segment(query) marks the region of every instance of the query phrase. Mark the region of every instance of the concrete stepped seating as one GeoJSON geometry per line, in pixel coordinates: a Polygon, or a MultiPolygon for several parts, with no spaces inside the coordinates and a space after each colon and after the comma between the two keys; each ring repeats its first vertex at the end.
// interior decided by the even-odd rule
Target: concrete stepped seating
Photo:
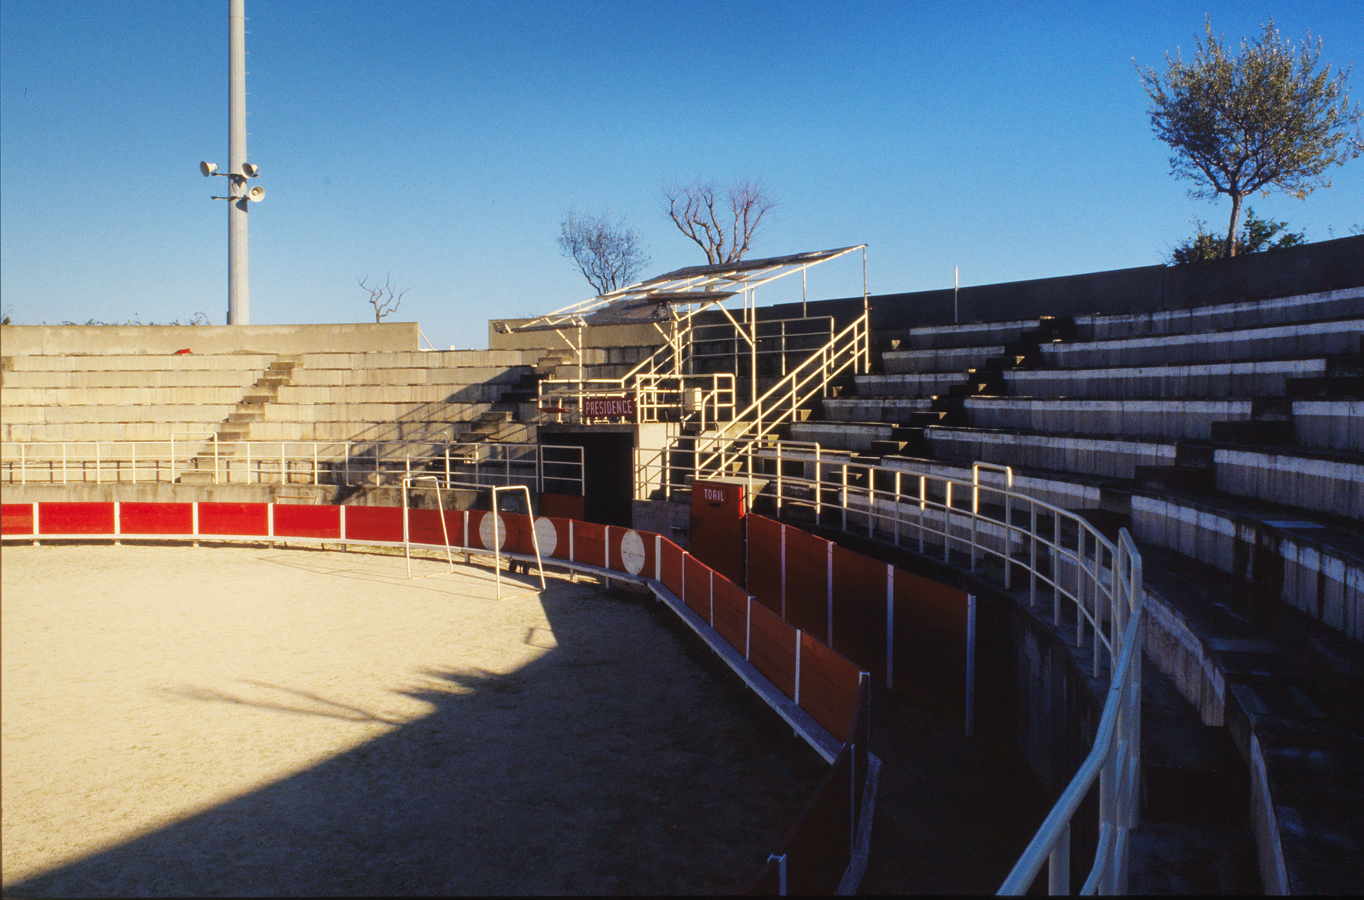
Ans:
{"type": "Polygon", "coordinates": [[[1139,466],[1174,466],[1178,452],[1176,443],[1118,437],[1111,438],[992,430],[945,426],[927,429],[927,439],[935,459],[988,462],[1025,468],[1132,480],[1139,466]]]}
{"type": "Polygon", "coordinates": [[[1351,288],[1314,294],[1136,314],[1076,316],[1074,324],[1078,340],[1097,341],[1159,335],[1203,333],[1364,316],[1364,288],[1351,288]]]}
{"type": "Polygon", "coordinates": [[[977,323],[884,330],[878,331],[874,337],[891,345],[889,351],[903,351],[999,346],[1017,340],[1026,332],[1038,327],[1037,319],[1025,320],[977,323]]]}
{"type": "Polygon", "coordinates": [[[1312,400],[1293,400],[1292,405],[1294,428],[1298,445],[1306,449],[1328,451],[1336,450],[1364,453],[1364,401],[1358,400],[1326,401],[1312,400]]]}
{"type": "Polygon", "coordinates": [[[19,356],[6,358],[0,400],[0,440],[18,442],[168,441],[178,432],[213,432],[278,357],[270,354],[175,355],[102,355],[19,356]]]}
{"type": "Polygon", "coordinates": [[[1336,515],[1364,521],[1364,457],[1345,457],[1338,454],[1311,456],[1292,451],[1279,452],[1263,449],[1216,447],[1213,451],[1216,489],[1230,495],[1274,502],[1311,511],[1336,515]]]}
{"type": "Polygon", "coordinates": [[[824,420],[830,422],[866,422],[871,421],[892,424],[909,423],[911,414],[931,411],[932,398],[874,395],[847,397],[827,398],[821,403],[824,420]]]}
{"type": "Polygon", "coordinates": [[[1254,400],[1083,400],[973,397],[964,400],[963,409],[971,425],[980,428],[1074,435],[1097,435],[1155,439],[1161,441],[1212,439],[1214,422],[1251,422],[1254,400]]]}
{"type": "Polygon", "coordinates": [[[947,394],[954,385],[966,385],[970,379],[968,373],[963,370],[958,372],[936,373],[907,373],[859,375],[855,376],[856,393],[859,398],[928,398],[947,394]]]}
{"type": "Polygon", "coordinates": [[[1293,510],[1218,499],[1214,502],[1192,497],[1133,495],[1131,502],[1131,530],[1138,543],[1168,549],[1216,568],[1260,589],[1273,592],[1277,599],[1356,641],[1364,641],[1364,542],[1358,529],[1350,529],[1312,516],[1302,517],[1293,510]]]}
{"type": "Polygon", "coordinates": [[[1005,354],[1006,346],[994,345],[890,351],[882,352],[882,363],[887,375],[928,373],[964,373],[969,369],[985,368],[991,360],[1000,358],[1005,354]]]}
{"type": "Polygon", "coordinates": [[[1324,357],[1309,359],[1153,366],[1004,371],[1003,378],[1008,396],[1041,398],[1052,397],[1116,400],[1141,399],[1225,399],[1285,395],[1291,379],[1326,376],[1329,361],[1324,357]]]}
{"type": "Polygon", "coordinates": [[[1041,351],[1047,368],[1070,369],[1186,364],[1204,364],[1279,359],[1299,359],[1338,354],[1359,354],[1364,332],[1364,318],[1353,317],[1344,319],[1259,327],[1217,332],[1202,332],[1042,345],[1041,351]]]}

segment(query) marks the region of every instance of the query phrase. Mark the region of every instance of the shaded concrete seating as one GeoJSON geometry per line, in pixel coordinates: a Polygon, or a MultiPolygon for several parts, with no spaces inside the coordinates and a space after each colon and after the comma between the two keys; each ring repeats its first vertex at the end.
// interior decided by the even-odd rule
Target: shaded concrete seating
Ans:
{"type": "Polygon", "coordinates": [[[1364,453],[1364,400],[1293,400],[1292,407],[1295,434],[1298,445],[1311,450],[1339,450],[1364,453]]]}
{"type": "Polygon", "coordinates": [[[926,398],[947,394],[953,385],[965,385],[968,381],[968,375],[964,370],[959,372],[868,375],[855,375],[856,393],[860,397],[911,398],[926,398]]]}
{"type": "Polygon", "coordinates": [[[1288,379],[1321,376],[1327,373],[1327,360],[1321,357],[1312,359],[1104,368],[1005,371],[1003,375],[1007,394],[1016,397],[1057,397],[1099,399],[1227,399],[1286,395],[1288,379]]]}
{"type": "Polygon", "coordinates": [[[876,422],[798,422],[791,425],[788,439],[792,441],[819,443],[823,448],[860,452],[865,452],[870,449],[874,441],[890,440],[895,430],[895,425],[876,422]]]}
{"type": "Polygon", "coordinates": [[[1252,400],[1081,400],[973,397],[964,401],[964,411],[973,427],[1071,435],[1099,435],[1153,438],[1162,441],[1211,439],[1213,422],[1250,421],[1252,414],[1252,400]]]}
{"type": "Polygon", "coordinates": [[[1108,340],[1045,344],[1040,349],[1049,368],[1092,368],[1207,363],[1302,358],[1359,352],[1364,331],[1364,317],[1339,320],[1281,325],[1220,332],[1203,332],[1108,340]]]}
{"type": "Polygon", "coordinates": [[[1021,337],[1024,333],[1037,327],[1037,320],[1018,320],[1002,322],[988,322],[883,330],[876,333],[877,340],[896,345],[890,349],[900,351],[996,346],[1000,347],[1021,337]]]}
{"type": "Polygon", "coordinates": [[[1351,288],[1313,294],[1216,305],[1212,306],[1122,315],[1091,315],[1075,317],[1076,332],[1081,340],[1095,341],[1159,335],[1203,333],[1364,316],[1364,288],[1351,288]]]}
{"type": "Polygon", "coordinates": [[[1339,515],[1364,521],[1364,459],[1344,459],[1337,456],[1306,456],[1292,452],[1276,452],[1265,449],[1246,449],[1220,447],[1213,449],[1217,489],[1231,495],[1259,499],[1314,511],[1339,515]]]}
{"type": "Polygon", "coordinates": [[[1006,348],[1003,344],[982,346],[893,351],[882,352],[882,361],[885,372],[893,374],[914,373],[965,373],[968,369],[985,367],[992,358],[1003,356],[1006,348]]]}
{"type": "Polygon", "coordinates": [[[875,395],[871,396],[828,398],[822,402],[824,419],[831,421],[867,422],[872,421],[893,424],[908,422],[912,413],[929,411],[932,401],[927,397],[911,397],[875,395]]]}
{"type": "MultiPolygon", "coordinates": [[[[1280,600],[1358,641],[1364,640],[1364,558],[1357,534],[1342,532],[1316,520],[1278,517],[1259,508],[1180,497],[1132,497],[1132,530],[1137,541],[1167,548],[1241,578],[1250,578],[1255,558],[1282,560],[1282,583],[1278,590],[1280,600]],[[1274,547],[1271,553],[1254,554],[1260,547],[1274,547]]],[[[1274,584],[1263,570],[1257,580],[1261,587],[1274,584]]]]}
{"type": "Polygon", "coordinates": [[[1033,469],[1130,480],[1135,478],[1138,466],[1172,466],[1177,458],[1177,446],[1172,442],[1152,441],[1133,438],[1105,438],[1065,435],[1054,435],[949,427],[933,427],[926,431],[934,459],[976,461],[1033,469]]]}

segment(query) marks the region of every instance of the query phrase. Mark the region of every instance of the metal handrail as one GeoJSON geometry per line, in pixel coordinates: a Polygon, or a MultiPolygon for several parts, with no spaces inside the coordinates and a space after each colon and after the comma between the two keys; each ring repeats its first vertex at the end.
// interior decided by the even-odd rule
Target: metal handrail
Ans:
{"type": "MultiPolygon", "coordinates": [[[[1125,528],[1114,545],[1081,516],[1012,489],[1012,469],[984,464],[973,465],[971,481],[852,461],[848,455],[819,449],[818,445],[755,441],[737,455],[750,480],[764,477],[772,482],[779,511],[786,505],[811,507],[818,522],[828,510],[836,513],[845,532],[862,516],[868,538],[878,531],[897,546],[916,542],[921,555],[940,544],[943,561],[952,562],[952,551],[975,572],[980,559],[993,557],[1003,568],[999,580],[1011,590],[1015,568],[1026,574],[1029,607],[1039,606],[1040,588],[1051,587],[1053,625],[1063,626],[1063,603],[1075,612],[1074,647],[1092,640],[1092,676],[1100,677],[1105,659],[1109,664],[1110,685],[1098,734],[1089,755],[1001,889],[1002,893],[1024,892],[1048,859],[1050,892],[1069,893],[1070,822],[1085,795],[1099,779],[1099,846],[1083,892],[1121,893],[1127,884],[1127,831],[1135,825],[1138,806],[1141,656],[1144,598],[1140,555],[1125,528]],[[981,484],[983,469],[1005,475],[1004,488],[981,484]],[[787,463],[804,462],[804,476],[787,474],[787,463]],[[866,475],[864,487],[851,483],[850,471],[866,475]],[[1040,565],[1043,554],[1051,565],[1040,565]]],[[[645,465],[639,477],[682,485],[705,474],[692,466],[654,475],[645,465]]]]}
{"type": "MultiPolygon", "coordinates": [[[[213,436],[215,484],[258,484],[281,483],[352,486],[400,479],[407,474],[443,468],[447,479],[456,473],[471,475],[474,484],[527,484],[542,491],[546,482],[559,483],[566,493],[582,493],[584,477],[582,446],[489,442],[456,445],[445,440],[372,442],[348,441],[222,441],[210,432],[201,433],[213,436]],[[570,459],[544,459],[546,452],[570,459]]],[[[124,483],[175,482],[198,453],[199,442],[186,445],[178,430],[169,441],[3,443],[0,447],[0,482],[11,484],[63,483],[124,483]]]]}
{"type": "Polygon", "coordinates": [[[731,461],[754,441],[766,438],[777,426],[794,419],[800,407],[818,393],[822,396],[826,392],[830,381],[850,366],[855,367],[863,361],[865,346],[869,338],[868,313],[862,315],[736,415],[737,428],[721,429],[720,433],[709,437],[711,444],[709,455],[697,459],[696,468],[697,472],[724,471],[731,461]],[[816,385],[805,393],[800,392],[811,385],[816,385]]]}

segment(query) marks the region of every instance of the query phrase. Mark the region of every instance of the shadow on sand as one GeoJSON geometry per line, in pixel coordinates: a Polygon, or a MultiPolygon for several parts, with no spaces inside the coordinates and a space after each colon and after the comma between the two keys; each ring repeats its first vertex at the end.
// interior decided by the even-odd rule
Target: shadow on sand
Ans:
{"type": "MultiPolygon", "coordinates": [[[[554,649],[510,675],[450,669],[416,674],[435,686],[409,694],[432,704],[431,713],[296,774],[94,855],[5,887],[8,896],[602,893],[684,893],[738,890],[758,870],[821,777],[825,765],[652,600],[559,581],[542,598],[553,636],[533,628],[526,641],[554,649]]],[[[369,716],[365,710],[279,685],[253,684],[238,693],[187,686],[175,692],[181,702],[202,704],[207,717],[216,703],[251,703],[302,715],[369,716]]]]}

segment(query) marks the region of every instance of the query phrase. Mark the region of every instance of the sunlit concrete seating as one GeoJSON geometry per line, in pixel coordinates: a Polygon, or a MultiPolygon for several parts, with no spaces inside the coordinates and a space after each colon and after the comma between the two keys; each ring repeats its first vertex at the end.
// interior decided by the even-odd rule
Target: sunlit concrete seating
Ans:
{"type": "Polygon", "coordinates": [[[1227,331],[1045,344],[1040,348],[1049,368],[1091,368],[1208,363],[1313,357],[1330,354],[1359,353],[1364,329],[1364,318],[1281,325],[1227,331]]]}
{"type": "Polygon", "coordinates": [[[1311,359],[1089,369],[1047,369],[1006,371],[1003,376],[1008,395],[1018,397],[1054,397],[1100,399],[1222,399],[1285,396],[1288,379],[1321,376],[1328,370],[1325,358],[1311,359]]]}

